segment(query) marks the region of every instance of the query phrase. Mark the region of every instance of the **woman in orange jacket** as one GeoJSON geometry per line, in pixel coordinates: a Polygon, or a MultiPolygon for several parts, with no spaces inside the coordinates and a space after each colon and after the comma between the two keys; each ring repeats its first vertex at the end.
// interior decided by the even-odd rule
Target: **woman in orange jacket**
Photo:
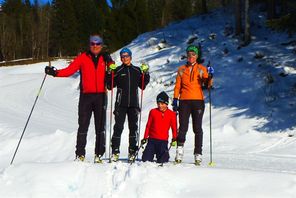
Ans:
{"type": "Polygon", "coordinates": [[[179,67],[178,70],[174,92],[173,108],[175,111],[179,110],[179,131],[177,140],[177,144],[176,157],[175,159],[176,163],[181,163],[183,158],[183,148],[186,138],[186,134],[188,130],[189,118],[191,114],[192,117],[193,129],[195,136],[195,144],[194,153],[195,163],[200,164],[202,159],[202,145],[203,139],[202,120],[204,112],[205,107],[204,98],[202,87],[205,83],[209,87],[211,86],[212,82],[206,67],[200,64],[200,58],[201,54],[200,50],[197,46],[191,45],[186,48],[187,56],[187,64],[179,67]]]}

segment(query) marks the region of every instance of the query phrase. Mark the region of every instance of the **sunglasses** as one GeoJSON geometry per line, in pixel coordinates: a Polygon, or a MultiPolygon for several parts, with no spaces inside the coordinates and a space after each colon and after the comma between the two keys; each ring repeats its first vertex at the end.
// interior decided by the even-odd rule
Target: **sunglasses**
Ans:
{"type": "Polygon", "coordinates": [[[127,55],[123,55],[121,56],[122,60],[124,58],[129,58],[131,56],[127,55]]]}
{"type": "Polygon", "coordinates": [[[91,42],[90,45],[93,46],[100,46],[102,44],[98,42],[99,43],[93,42],[91,42]]]}
{"type": "Polygon", "coordinates": [[[197,54],[193,52],[192,53],[188,52],[187,55],[187,57],[193,57],[197,56],[197,54]]]}

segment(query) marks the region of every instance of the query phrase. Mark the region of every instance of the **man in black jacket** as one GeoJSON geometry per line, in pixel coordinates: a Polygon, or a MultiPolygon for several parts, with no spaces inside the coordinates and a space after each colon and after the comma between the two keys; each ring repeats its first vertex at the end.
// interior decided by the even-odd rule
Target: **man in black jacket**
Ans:
{"type": "Polygon", "coordinates": [[[112,138],[112,156],[111,161],[117,161],[119,157],[120,149],[120,142],[126,116],[126,114],[128,118],[129,132],[129,161],[134,160],[137,148],[138,130],[139,99],[138,88],[145,89],[150,80],[149,69],[148,65],[143,64],[139,67],[134,66],[131,62],[132,57],[132,52],[127,48],[123,48],[120,52],[121,62],[122,60],[122,65],[116,68],[114,67],[109,68],[110,72],[108,73],[107,78],[108,89],[111,89],[112,77],[111,73],[114,72],[113,87],[117,87],[117,91],[116,98],[114,116],[115,114],[115,121],[114,130],[112,138]]]}

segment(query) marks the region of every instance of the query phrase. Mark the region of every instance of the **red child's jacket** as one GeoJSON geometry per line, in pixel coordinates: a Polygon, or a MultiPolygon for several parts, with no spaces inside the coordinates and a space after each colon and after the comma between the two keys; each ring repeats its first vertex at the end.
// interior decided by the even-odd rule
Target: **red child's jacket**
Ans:
{"type": "Polygon", "coordinates": [[[169,130],[171,127],[172,131],[172,135],[173,139],[177,139],[177,124],[176,113],[169,109],[168,109],[164,112],[162,112],[157,108],[150,110],[148,121],[146,125],[146,128],[144,136],[145,139],[150,138],[168,141],[169,135],[169,130]]]}

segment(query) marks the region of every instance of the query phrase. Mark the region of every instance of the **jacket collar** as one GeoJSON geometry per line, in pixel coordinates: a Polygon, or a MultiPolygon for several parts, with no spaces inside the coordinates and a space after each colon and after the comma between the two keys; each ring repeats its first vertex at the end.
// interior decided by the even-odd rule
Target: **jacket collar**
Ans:
{"type": "Polygon", "coordinates": [[[189,64],[187,61],[186,66],[188,67],[192,66],[192,67],[198,64],[196,61],[194,64],[189,64]]]}
{"type": "Polygon", "coordinates": [[[132,67],[133,66],[132,62],[130,65],[122,64],[122,66],[128,68],[128,67],[132,67]]]}

